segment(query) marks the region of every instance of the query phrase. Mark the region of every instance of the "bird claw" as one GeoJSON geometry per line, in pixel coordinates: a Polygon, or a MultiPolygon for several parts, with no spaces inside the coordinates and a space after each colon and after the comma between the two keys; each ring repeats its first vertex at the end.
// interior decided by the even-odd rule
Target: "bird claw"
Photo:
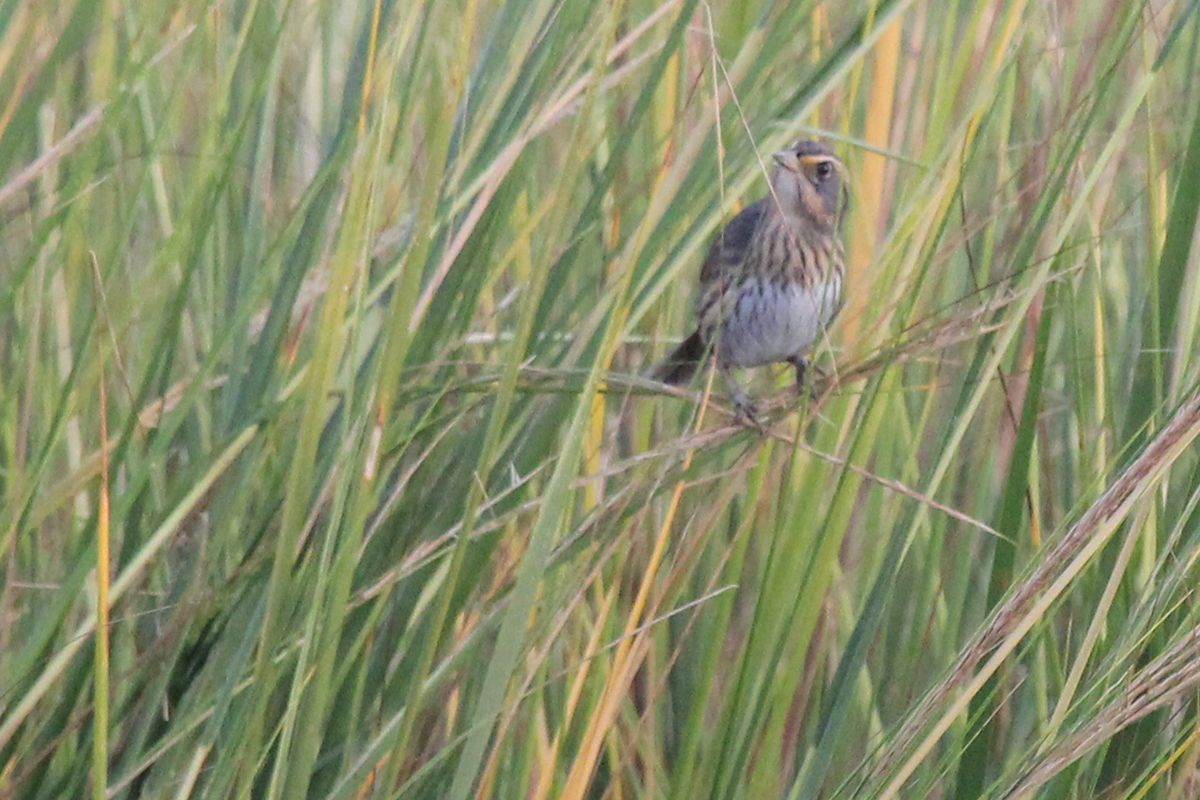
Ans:
{"type": "Polygon", "coordinates": [[[795,367],[796,375],[794,390],[797,396],[802,399],[807,395],[809,400],[818,400],[819,396],[816,390],[816,381],[827,379],[828,375],[822,368],[814,364],[807,358],[800,358],[792,362],[795,367]],[[810,373],[815,373],[816,380],[809,379],[810,373]]]}
{"type": "Polygon", "coordinates": [[[727,367],[722,367],[721,371],[725,377],[735,412],[738,417],[757,427],[761,427],[759,420],[757,408],[734,378],[727,367]]]}
{"type": "Polygon", "coordinates": [[[748,423],[756,427],[761,427],[761,423],[758,414],[758,410],[756,404],[743,397],[734,399],[734,409],[738,417],[748,423]]]}

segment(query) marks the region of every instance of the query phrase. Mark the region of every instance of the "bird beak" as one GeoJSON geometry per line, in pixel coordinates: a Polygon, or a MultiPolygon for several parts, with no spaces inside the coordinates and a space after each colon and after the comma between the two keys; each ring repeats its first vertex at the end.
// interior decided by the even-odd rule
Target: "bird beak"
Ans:
{"type": "Polygon", "coordinates": [[[796,173],[800,173],[802,168],[801,160],[794,151],[787,150],[776,152],[773,156],[774,160],[781,166],[791,172],[796,173]]]}

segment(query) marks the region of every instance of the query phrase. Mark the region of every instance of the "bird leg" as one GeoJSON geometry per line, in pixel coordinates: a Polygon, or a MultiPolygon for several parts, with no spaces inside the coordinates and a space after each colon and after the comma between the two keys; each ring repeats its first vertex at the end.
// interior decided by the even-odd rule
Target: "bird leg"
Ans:
{"type": "Polygon", "coordinates": [[[757,408],[734,378],[728,366],[721,366],[720,370],[726,381],[729,392],[737,414],[754,424],[758,425],[757,408]]]}
{"type": "Polygon", "coordinates": [[[805,356],[798,356],[790,360],[795,369],[795,381],[794,388],[797,395],[803,397],[806,387],[810,397],[815,400],[816,398],[815,386],[808,385],[808,379],[811,373],[816,373],[816,377],[821,378],[826,377],[825,372],[815,365],[805,356]]]}
{"type": "Polygon", "coordinates": [[[810,362],[808,358],[803,356],[797,356],[791,360],[795,370],[795,382],[794,387],[797,394],[802,394],[805,386],[806,375],[810,366],[810,362]]]}

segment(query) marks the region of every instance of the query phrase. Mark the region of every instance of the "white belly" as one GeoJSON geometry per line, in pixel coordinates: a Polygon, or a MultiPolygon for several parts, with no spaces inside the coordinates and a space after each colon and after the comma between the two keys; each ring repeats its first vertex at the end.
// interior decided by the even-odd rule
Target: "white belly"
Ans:
{"type": "Polygon", "coordinates": [[[826,282],[810,290],[794,285],[784,287],[776,284],[753,281],[746,283],[736,297],[728,297],[723,305],[725,313],[717,344],[718,359],[725,365],[739,368],[788,361],[804,356],[822,334],[840,306],[841,278],[835,274],[826,282]]]}

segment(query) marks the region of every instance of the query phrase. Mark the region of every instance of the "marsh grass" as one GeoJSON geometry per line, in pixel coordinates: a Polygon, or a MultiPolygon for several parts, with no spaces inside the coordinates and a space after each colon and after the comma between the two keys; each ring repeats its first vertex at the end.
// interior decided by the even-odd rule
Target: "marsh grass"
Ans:
{"type": "Polygon", "coordinates": [[[0,3],[0,448],[0,797],[531,798],[1194,797],[1198,781],[1200,485],[1200,277],[1194,241],[1200,186],[1196,2],[766,3],[634,2],[118,3],[0,3]],[[766,413],[761,430],[739,424],[712,378],[674,391],[640,377],[690,325],[694,278],[712,233],[763,190],[763,166],[777,147],[814,133],[832,142],[849,166],[849,301],[820,351],[818,398],[797,409],[782,375],[761,368],[752,383],[766,413]]]}

